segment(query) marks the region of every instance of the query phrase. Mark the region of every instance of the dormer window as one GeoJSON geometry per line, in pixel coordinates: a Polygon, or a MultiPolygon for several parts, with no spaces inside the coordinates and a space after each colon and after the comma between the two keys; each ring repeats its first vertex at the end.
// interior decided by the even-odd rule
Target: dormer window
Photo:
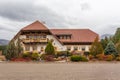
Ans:
{"type": "Polygon", "coordinates": [[[66,35],[68,34],[64,35],[66,34],[62,35],[57,35],[58,39],[71,39],[71,35],[66,35]]]}
{"type": "Polygon", "coordinates": [[[67,36],[67,39],[71,39],[71,36],[67,36]]]}

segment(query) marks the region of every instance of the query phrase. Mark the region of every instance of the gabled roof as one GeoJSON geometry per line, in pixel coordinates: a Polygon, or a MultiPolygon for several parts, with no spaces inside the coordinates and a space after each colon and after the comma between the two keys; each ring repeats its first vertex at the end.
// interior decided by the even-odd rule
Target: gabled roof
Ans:
{"type": "Polygon", "coordinates": [[[66,35],[70,34],[71,35],[71,39],[67,40],[63,39],[58,39],[62,42],[65,43],[69,42],[67,43],[78,42],[94,42],[95,38],[98,36],[99,38],[99,35],[89,29],[50,29],[51,32],[55,35],[61,35],[65,34],[63,35],[68,34],[66,35]]]}
{"type": "Polygon", "coordinates": [[[14,40],[17,36],[18,35],[22,34],[21,33],[21,31],[38,31],[45,30],[49,31],[52,35],[54,35],[57,40],[62,43],[90,43],[94,42],[95,38],[100,36],[98,34],[94,32],[89,29],[49,29],[42,23],[38,21],[35,21],[35,22],[27,26],[20,30],[18,34],[13,38],[14,40]],[[59,39],[58,40],[57,35],[71,35],[71,39],[59,39]]]}
{"type": "Polygon", "coordinates": [[[44,25],[42,25],[44,24],[38,21],[36,21],[31,24],[23,28],[22,30],[48,30],[48,28],[44,25]]]}

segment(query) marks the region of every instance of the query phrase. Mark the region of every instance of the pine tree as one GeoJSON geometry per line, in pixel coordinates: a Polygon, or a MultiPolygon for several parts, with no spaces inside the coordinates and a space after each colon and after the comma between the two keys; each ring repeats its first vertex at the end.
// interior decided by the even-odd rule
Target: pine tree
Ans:
{"type": "Polygon", "coordinates": [[[49,41],[45,49],[45,53],[49,55],[54,55],[55,53],[55,51],[54,46],[53,46],[51,41],[49,41]]]}
{"type": "Polygon", "coordinates": [[[93,43],[90,49],[90,54],[93,54],[91,55],[96,56],[98,54],[102,54],[103,53],[103,49],[101,43],[100,44],[99,40],[97,36],[93,43]]]}
{"type": "Polygon", "coordinates": [[[120,29],[119,27],[116,31],[115,35],[113,36],[113,40],[114,44],[118,43],[120,40],[120,29]]]}
{"type": "Polygon", "coordinates": [[[101,39],[101,44],[103,48],[104,49],[105,49],[109,41],[108,37],[103,38],[105,39],[101,39]]]}
{"type": "Polygon", "coordinates": [[[104,52],[105,52],[105,55],[109,55],[112,54],[116,56],[118,54],[114,44],[111,40],[107,45],[104,52]]]}

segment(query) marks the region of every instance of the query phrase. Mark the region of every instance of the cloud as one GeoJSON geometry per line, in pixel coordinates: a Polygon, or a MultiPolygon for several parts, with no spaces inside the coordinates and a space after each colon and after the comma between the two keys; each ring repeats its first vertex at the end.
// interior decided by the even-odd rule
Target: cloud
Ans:
{"type": "Polygon", "coordinates": [[[15,32],[14,28],[9,26],[9,25],[4,24],[0,24],[0,31],[4,31],[15,32]]]}
{"type": "Polygon", "coordinates": [[[34,22],[36,20],[40,20],[41,22],[45,22],[48,27],[53,28],[64,28],[62,27],[66,28],[73,25],[73,26],[77,26],[74,24],[77,23],[73,20],[76,18],[76,15],[75,18],[74,18],[74,15],[71,15],[72,14],[76,13],[80,10],[76,10],[76,8],[82,8],[80,9],[85,10],[89,9],[89,4],[84,2],[85,3],[78,3],[77,6],[75,4],[79,1],[75,0],[77,1],[72,0],[73,2],[68,3],[66,1],[64,5],[63,3],[63,6],[61,6],[62,9],[63,11],[62,11],[58,11],[61,10],[60,7],[62,4],[63,1],[58,1],[60,0],[55,1],[54,4],[61,4],[59,5],[59,9],[58,6],[56,9],[55,6],[50,2],[52,1],[46,0],[40,0],[42,1],[37,0],[33,1],[33,0],[26,1],[22,0],[14,0],[8,1],[10,0],[3,0],[5,1],[0,1],[0,16],[4,18],[9,19],[11,21],[16,22],[14,21],[21,22],[34,22]],[[68,9],[73,8],[72,7],[72,6],[69,8],[70,7],[66,5],[72,5],[70,4],[74,3],[73,7],[74,7],[75,12],[74,11],[70,12],[69,11],[72,11],[68,9]],[[61,14],[65,12],[68,10],[68,12],[66,13],[71,13],[70,14],[70,17],[69,14],[67,15],[63,15],[61,14]],[[63,9],[65,6],[66,10],[66,11],[64,11],[64,9],[63,9]],[[36,5],[37,2],[38,2],[40,3],[36,5]],[[73,16],[72,18],[71,16],[72,16],[73,16]],[[49,4],[46,4],[47,3],[49,4]]]}
{"type": "Polygon", "coordinates": [[[81,3],[81,10],[86,11],[86,10],[90,10],[90,5],[87,3],[81,3]]]}
{"type": "Polygon", "coordinates": [[[49,28],[87,28],[91,29],[96,32],[100,34],[109,33],[107,34],[111,33],[113,34],[117,27],[120,27],[117,25],[120,25],[120,11],[119,7],[120,7],[119,3],[120,1],[118,0],[101,0],[99,1],[95,0],[89,1],[91,0],[28,0],[0,0],[0,38],[4,38],[5,34],[7,39],[8,36],[10,40],[20,29],[33,22],[37,20],[38,20],[45,23],[48,27],[49,28]],[[7,33],[9,32],[10,34],[8,35],[7,33]],[[114,27],[111,27],[112,26],[114,27]]]}
{"type": "Polygon", "coordinates": [[[0,5],[0,16],[4,18],[6,18],[13,21],[23,22],[27,21],[28,22],[32,22],[36,20],[44,21],[48,26],[54,27],[59,25],[60,26],[65,26],[68,25],[64,22],[66,22],[64,18],[64,17],[61,16],[56,14],[55,12],[50,9],[46,6],[41,5],[37,6],[34,4],[34,1],[27,2],[21,1],[9,2],[9,1],[7,2],[1,2],[0,5]]]}

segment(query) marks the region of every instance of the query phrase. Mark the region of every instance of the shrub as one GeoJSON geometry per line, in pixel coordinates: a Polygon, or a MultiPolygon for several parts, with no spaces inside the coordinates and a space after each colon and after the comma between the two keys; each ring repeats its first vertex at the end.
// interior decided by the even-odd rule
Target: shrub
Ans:
{"type": "Polygon", "coordinates": [[[104,54],[98,54],[97,56],[96,54],[96,58],[99,60],[104,60],[105,56],[104,54]]]}
{"type": "Polygon", "coordinates": [[[71,53],[71,55],[80,55],[85,53],[79,51],[73,50],[71,53]]]}
{"type": "Polygon", "coordinates": [[[116,61],[120,61],[120,57],[116,57],[116,61]]]}
{"type": "Polygon", "coordinates": [[[80,56],[78,55],[75,55],[71,56],[71,61],[76,61],[74,62],[80,61],[80,56]]]}
{"type": "Polygon", "coordinates": [[[88,60],[86,57],[82,56],[81,57],[80,55],[81,59],[80,61],[87,62],[88,60]]]}
{"type": "Polygon", "coordinates": [[[18,61],[27,62],[32,60],[29,58],[12,58],[11,61],[18,61]]]}
{"type": "Polygon", "coordinates": [[[73,55],[72,57],[71,55],[71,59],[70,57],[71,61],[77,62],[80,61],[88,61],[88,59],[86,57],[77,55],[73,55]]]}
{"type": "Polygon", "coordinates": [[[56,55],[58,56],[56,57],[63,56],[71,56],[72,54],[68,51],[58,51],[56,55]]]}
{"type": "Polygon", "coordinates": [[[44,60],[49,61],[54,61],[54,56],[52,55],[44,55],[44,60]]]}
{"type": "Polygon", "coordinates": [[[31,54],[28,52],[24,52],[22,55],[23,58],[30,57],[31,57],[31,54]]]}
{"type": "Polygon", "coordinates": [[[33,52],[35,53],[32,53],[31,58],[34,60],[38,60],[39,58],[39,54],[37,52],[33,52]]]}
{"type": "Polygon", "coordinates": [[[47,54],[41,54],[40,57],[41,60],[45,60],[45,55],[47,54]]]}
{"type": "Polygon", "coordinates": [[[89,59],[91,60],[95,58],[94,57],[93,55],[89,55],[89,59]]]}
{"type": "Polygon", "coordinates": [[[106,61],[112,61],[114,59],[113,55],[106,55],[106,61]]]}

